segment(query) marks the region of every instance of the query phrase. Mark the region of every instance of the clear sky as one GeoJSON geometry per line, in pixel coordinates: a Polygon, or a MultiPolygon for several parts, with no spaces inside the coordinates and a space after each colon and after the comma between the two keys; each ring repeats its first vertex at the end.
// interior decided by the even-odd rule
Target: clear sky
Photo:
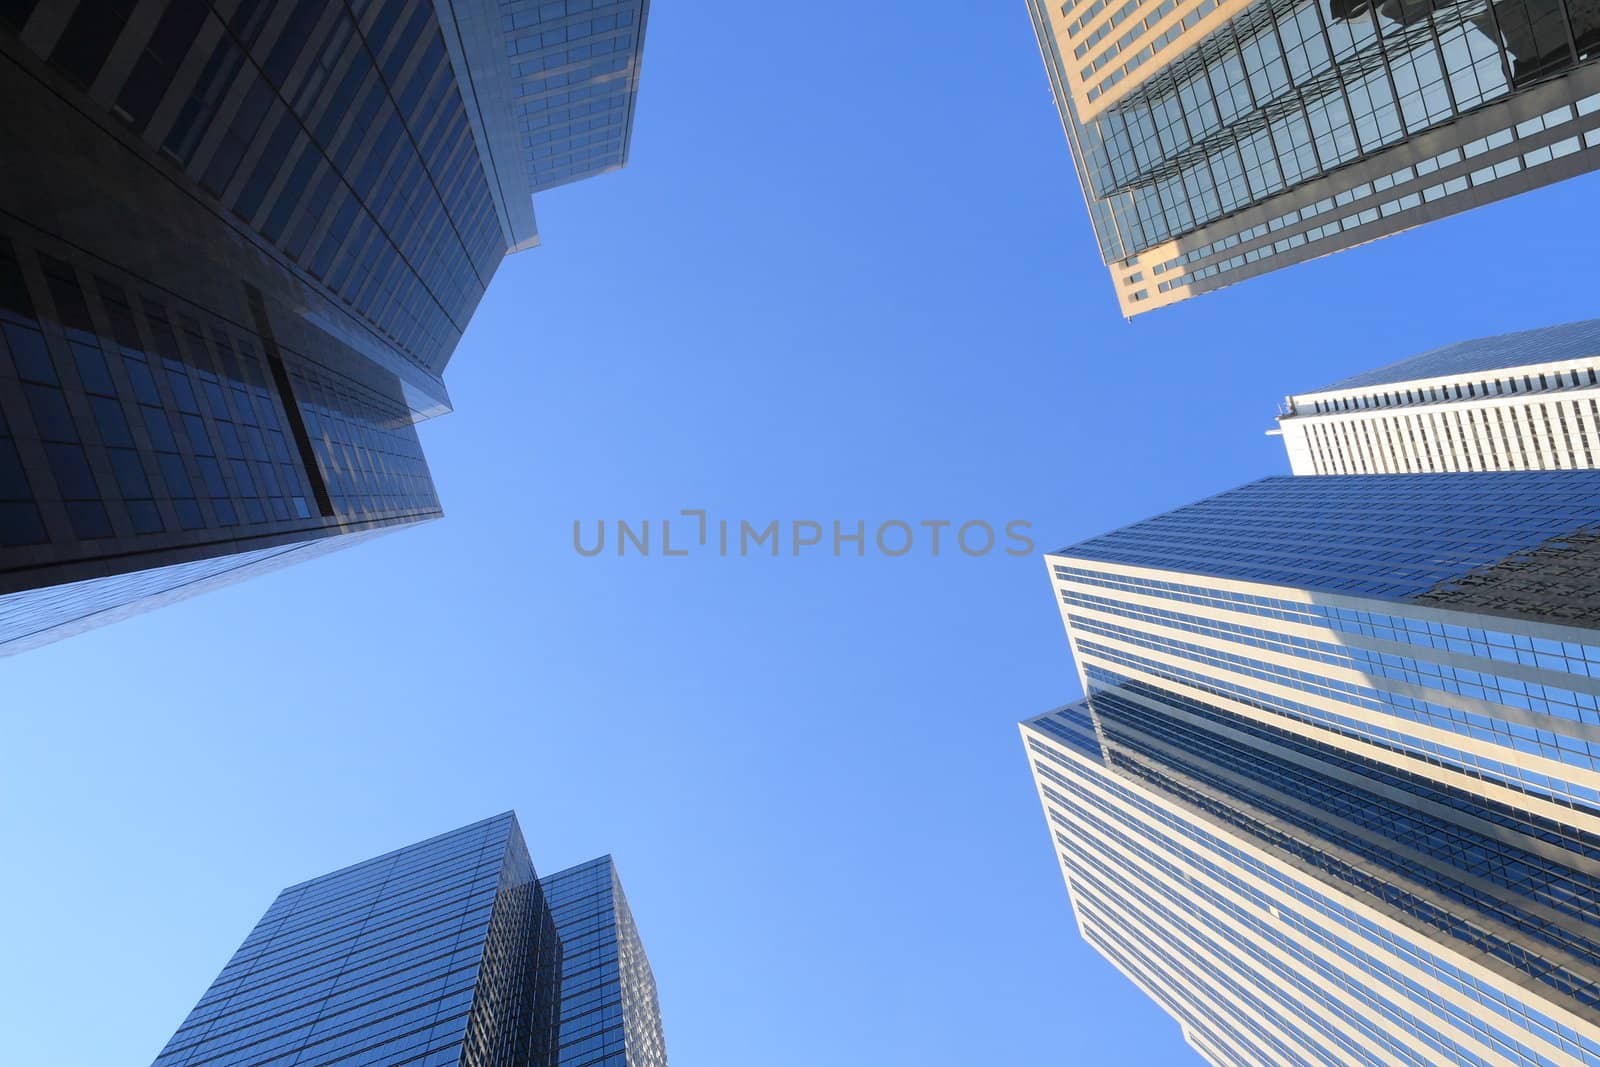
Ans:
{"type": "Polygon", "coordinates": [[[1586,177],[1124,322],[1099,262],[1022,1],[804,5],[655,0],[629,169],[538,198],[544,245],[504,264],[447,374],[457,411],[421,431],[447,518],[3,662],[0,731],[0,1027],[9,1064],[66,1067],[148,1063],[281,887],[510,807],[517,809],[542,872],[614,852],[661,989],[668,1048],[680,1067],[1182,1064],[1178,1028],[1078,939],[1014,724],[1077,696],[1076,679],[1038,555],[834,558],[828,545],[795,558],[581,558],[572,548],[573,520],[656,520],[696,507],[737,521],[1028,520],[1041,552],[1286,467],[1277,439],[1263,436],[1282,395],[1457,339],[1598,315],[1592,223],[1600,179],[1586,177]]]}

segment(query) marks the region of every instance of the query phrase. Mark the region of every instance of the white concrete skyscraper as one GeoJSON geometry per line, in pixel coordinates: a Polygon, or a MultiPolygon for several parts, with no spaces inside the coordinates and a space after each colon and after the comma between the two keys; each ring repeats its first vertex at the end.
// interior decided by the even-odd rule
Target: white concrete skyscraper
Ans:
{"type": "Polygon", "coordinates": [[[1600,464],[1600,320],[1591,320],[1448,345],[1317,389],[1287,396],[1274,433],[1281,433],[1294,474],[1354,474],[1593,468],[1600,464]]]}

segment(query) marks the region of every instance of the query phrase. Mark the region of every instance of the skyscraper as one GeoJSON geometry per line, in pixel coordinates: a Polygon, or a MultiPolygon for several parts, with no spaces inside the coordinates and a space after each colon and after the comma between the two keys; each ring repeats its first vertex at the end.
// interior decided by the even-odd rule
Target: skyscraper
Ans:
{"type": "MultiPolygon", "coordinates": [[[[574,923],[571,900],[556,901],[536,876],[514,814],[505,813],[283,890],[156,1059],[155,1066],[364,1064],[427,1067],[666,1067],[653,983],[648,1000],[633,998],[622,988],[629,979],[605,953],[584,904],[574,923]],[[594,1005],[608,1025],[620,1002],[632,1012],[633,1025],[656,1039],[647,1054],[622,1045],[591,1058],[569,1055],[569,1018],[585,1017],[578,1005],[594,1005]]],[[[601,867],[622,900],[609,856],[545,880],[557,886],[587,884],[601,867]]],[[[628,942],[635,972],[651,973],[629,916],[628,942]]]]}
{"type": "Polygon", "coordinates": [[[1051,554],[1047,561],[1086,699],[1023,724],[1023,739],[1083,936],[1180,1022],[1191,1045],[1213,1063],[1600,1064],[1600,637],[1600,471],[1538,471],[1266,479],[1051,554]]]}
{"type": "Polygon", "coordinates": [[[1393,0],[1027,0],[1095,232],[1123,312],[1129,316],[1593,169],[1600,163],[1600,15],[1590,0],[1469,0],[1414,3],[1393,0]]]}
{"type": "Polygon", "coordinates": [[[1282,435],[1294,474],[1348,474],[1594,468],[1600,460],[1600,319],[1452,344],[1285,399],[1276,432],[1282,435]]]}
{"type": "Polygon", "coordinates": [[[366,0],[351,5],[289,0],[16,3],[0,12],[0,345],[0,652],[17,650],[91,624],[441,514],[414,424],[450,409],[441,374],[502,256],[538,243],[531,192],[620,166],[627,160],[647,2],[366,0]]]}
{"type": "Polygon", "coordinates": [[[545,878],[540,881],[564,949],[560,996],[559,1067],[668,1067],[654,979],[611,856],[604,856],[545,878]]]}

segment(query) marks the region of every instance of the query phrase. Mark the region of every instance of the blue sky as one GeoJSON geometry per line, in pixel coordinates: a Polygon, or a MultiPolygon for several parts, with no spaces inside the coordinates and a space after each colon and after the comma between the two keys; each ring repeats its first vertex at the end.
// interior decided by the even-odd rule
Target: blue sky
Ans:
{"type": "Polygon", "coordinates": [[[630,168],[538,199],[544,246],[504,264],[449,370],[457,412],[422,429],[448,518],[4,662],[6,713],[0,717],[0,927],[0,1026],[11,1062],[41,1067],[148,1063],[280,887],[509,807],[517,809],[541,871],[614,852],[657,975],[673,1062],[701,1067],[929,1066],[1184,1063],[1178,1029],[1077,938],[1014,725],[1077,694],[1044,567],[1036,556],[857,558],[578,557],[572,521],[657,519],[690,507],[749,521],[1028,520],[1043,551],[1286,467],[1269,427],[1279,396],[1452,340],[1596,315],[1591,219],[1600,181],[1591,175],[1124,323],[1099,261],[1022,3],[768,5],[655,2],[630,168]]]}

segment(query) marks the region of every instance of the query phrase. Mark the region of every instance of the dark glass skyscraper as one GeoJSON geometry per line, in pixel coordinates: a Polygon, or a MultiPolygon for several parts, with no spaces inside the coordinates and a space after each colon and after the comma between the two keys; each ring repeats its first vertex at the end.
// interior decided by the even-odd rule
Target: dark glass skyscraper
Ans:
{"type": "Polygon", "coordinates": [[[1600,522],[1600,472],[1584,470],[1266,479],[1051,554],[1047,559],[1086,699],[1023,724],[1024,743],[1083,936],[1180,1022],[1191,1045],[1213,1063],[1600,1064],[1600,522]]]}
{"type": "Polygon", "coordinates": [[[539,881],[513,814],[506,813],[289,888],[281,893],[154,1062],[156,1067],[275,1067],[356,1064],[390,1067],[667,1067],[653,982],[645,1001],[626,988],[640,968],[648,983],[650,969],[627,912],[609,856],[539,881]],[[639,1050],[609,1034],[630,1017],[636,1030],[654,1038],[639,1050]],[[615,937],[618,915],[626,917],[627,935],[615,937]],[[609,924],[601,912],[617,901],[609,924]]]}
{"type": "Polygon", "coordinates": [[[414,426],[450,408],[441,373],[504,254],[538,243],[530,193],[625,162],[646,17],[646,3],[411,0],[162,0],[154,3],[13,1],[0,11],[0,374],[0,652],[13,651],[119,615],[441,513],[414,426]]]}
{"type": "Polygon", "coordinates": [[[541,880],[563,949],[558,1067],[666,1067],[667,1061],[654,979],[611,856],[605,856],[541,880]]]}

